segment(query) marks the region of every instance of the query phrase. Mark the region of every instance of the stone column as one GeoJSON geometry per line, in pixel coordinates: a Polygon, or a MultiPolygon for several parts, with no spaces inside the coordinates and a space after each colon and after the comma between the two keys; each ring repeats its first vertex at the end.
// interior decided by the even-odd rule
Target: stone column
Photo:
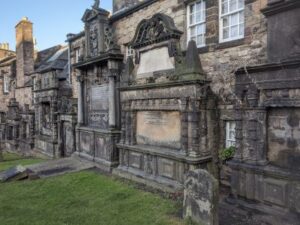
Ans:
{"type": "Polygon", "coordinates": [[[83,124],[84,123],[83,106],[83,76],[82,72],[81,71],[79,76],[77,76],[78,86],[78,124],[79,126],[83,124]]]}
{"type": "Polygon", "coordinates": [[[116,92],[115,83],[115,79],[117,75],[118,69],[118,63],[114,61],[110,61],[108,62],[109,76],[109,127],[111,128],[115,128],[116,126],[116,92]]]}
{"type": "Polygon", "coordinates": [[[179,101],[181,101],[181,136],[181,148],[183,152],[187,155],[188,155],[188,121],[187,114],[188,116],[187,109],[187,104],[188,100],[185,98],[183,98],[179,101]]]}

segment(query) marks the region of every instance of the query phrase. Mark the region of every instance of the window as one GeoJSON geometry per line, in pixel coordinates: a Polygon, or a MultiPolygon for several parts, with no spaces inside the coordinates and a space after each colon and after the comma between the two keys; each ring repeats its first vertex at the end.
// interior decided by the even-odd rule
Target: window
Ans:
{"type": "Polygon", "coordinates": [[[236,145],[236,141],[235,136],[236,125],[234,121],[227,121],[226,124],[226,148],[228,148],[232,146],[235,146],[236,145]]]}
{"type": "Polygon", "coordinates": [[[79,62],[80,54],[80,49],[78,48],[76,49],[75,50],[75,63],[78,63],[79,62]]]}
{"type": "Polygon", "coordinates": [[[243,38],[244,36],[244,0],[220,0],[220,42],[224,42],[243,38]]]}
{"type": "Polygon", "coordinates": [[[9,93],[9,81],[8,77],[4,76],[3,93],[4,91],[5,94],[9,93]]]}
{"type": "Polygon", "coordinates": [[[197,47],[201,47],[205,46],[205,42],[206,24],[206,5],[205,1],[201,0],[202,1],[197,1],[192,3],[188,5],[187,13],[188,17],[187,19],[188,23],[188,42],[189,40],[193,40],[197,43],[197,47]]]}
{"type": "Polygon", "coordinates": [[[126,48],[126,59],[129,57],[133,57],[134,55],[134,51],[131,46],[127,45],[126,48]]]}

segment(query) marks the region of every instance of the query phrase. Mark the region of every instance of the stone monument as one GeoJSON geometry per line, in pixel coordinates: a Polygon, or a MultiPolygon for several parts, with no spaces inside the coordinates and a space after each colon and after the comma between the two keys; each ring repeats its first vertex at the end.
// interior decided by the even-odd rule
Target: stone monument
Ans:
{"type": "Polygon", "coordinates": [[[87,9],[82,19],[85,24],[85,47],[84,54],[80,62],[73,65],[79,72],[78,81],[79,82],[78,111],[77,144],[76,154],[80,156],[96,162],[105,170],[109,170],[118,165],[118,156],[116,148],[116,144],[119,140],[120,135],[119,96],[118,89],[120,81],[120,73],[123,57],[118,46],[116,46],[114,39],[114,33],[113,29],[109,24],[109,12],[99,7],[99,1],[95,1],[95,3],[91,9],[87,9]]]}
{"type": "Polygon", "coordinates": [[[212,163],[212,155],[215,150],[214,133],[217,133],[216,104],[214,96],[210,89],[209,83],[202,69],[195,42],[190,41],[185,57],[182,53],[179,42],[182,32],[175,27],[173,19],[161,13],[155,15],[150,19],[141,21],[136,30],[136,34],[130,44],[135,51],[135,62],[129,57],[121,79],[121,140],[117,146],[120,154],[119,167],[114,172],[121,176],[164,189],[169,188],[173,190],[183,188],[184,175],[188,170],[198,168],[208,168],[212,163]]]}
{"type": "Polygon", "coordinates": [[[231,189],[236,201],[244,206],[269,213],[274,217],[272,224],[297,224],[300,220],[288,223],[286,213],[289,212],[289,221],[300,216],[300,179],[299,175],[300,167],[300,135],[299,131],[300,117],[300,56],[299,52],[300,28],[299,24],[300,14],[300,5],[298,0],[286,0],[276,1],[272,0],[263,11],[268,20],[268,53],[269,63],[238,70],[236,74],[236,82],[235,95],[241,99],[236,105],[236,136],[237,144],[236,153],[233,160],[228,163],[232,169],[231,189]],[[258,204],[249,204],[241,199],[247,199],[258,204]]]}
{"type": "Polygon", "coordinates": [[[219,185],[217,180],[209,173],[205,170],[197,169],[199,170],[190,171],[187,173],[184,188],[184,218],[189,218],[201,225],[219,225],[218,219],[219,191],[219,185]]]}

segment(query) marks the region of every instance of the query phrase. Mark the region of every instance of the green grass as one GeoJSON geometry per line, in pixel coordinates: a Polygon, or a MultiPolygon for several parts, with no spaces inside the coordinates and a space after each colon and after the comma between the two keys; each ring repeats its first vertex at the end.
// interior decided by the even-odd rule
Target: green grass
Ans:
{"type": "MultiPolygon", "coordinates": [[[[105,176],[97,174],[91,171],[86,171],[78,173],[70,174],[62,176],[39,180],[7,183],[0,184],[0,225],[183,225],[184,222],[174,216],[180,209],[180,205],[170,200],[164,199],[157,195],[135,189],[133,185],[105,176]]],[[[17,162],[24,162],[23,160],[14,156],[6,155],[6,160],[11,157],[11,160],[17,159],[16,161],[0,162],[0,168],[6,168],[9,162],[13,165],[17,162]]],[[[25,161],[25,163],[32,163],[33,161],[25,161]]]]}
{"type": "MultiPolygon", "coordinates": [[[[0,163],[0,171],[2,171],[8,169],[17,165],[22,165],[24,166],[33,164],[38,163],[43,161],[45,160],[33,158],[21,158],[23,157],[15,154],[9,153],[4,152],[3,155],[4,161],[0,163]]],[[[0,225],[2,225],[1,222],[0,220],[0,225]]]]}
{"type": "Polygon", "coordinates": [[[153,225],[184,224],[172,216],[179,210],[175,203],[169,200],[163,199],[156,195],[138,190],[119,181],[113,180],[110,178],[86,171],[43,180],[0,184],[0,224],[7,225],[153,225]]]}

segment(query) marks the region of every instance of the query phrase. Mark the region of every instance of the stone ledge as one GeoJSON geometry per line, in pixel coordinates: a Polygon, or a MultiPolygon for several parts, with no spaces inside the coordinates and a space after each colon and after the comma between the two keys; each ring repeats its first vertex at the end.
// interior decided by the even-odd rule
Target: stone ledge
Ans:
{"type": "Polygon", "coordinates": [[[188,156],[183,152],[182,151],[174,150],[166,148],[150,146],[140,145],[134,145],[130,146],[130,145],[117,144],[117,148],[129,150],[146,154],[149,154],[158,156],[178,161],[179,162],[183,162],[188,163],[194,165],[198,165],[198,164],[212,161],[212,156],[205,156],[201,157],[201,156],[196,157],[192,157],[188,156]]]}

